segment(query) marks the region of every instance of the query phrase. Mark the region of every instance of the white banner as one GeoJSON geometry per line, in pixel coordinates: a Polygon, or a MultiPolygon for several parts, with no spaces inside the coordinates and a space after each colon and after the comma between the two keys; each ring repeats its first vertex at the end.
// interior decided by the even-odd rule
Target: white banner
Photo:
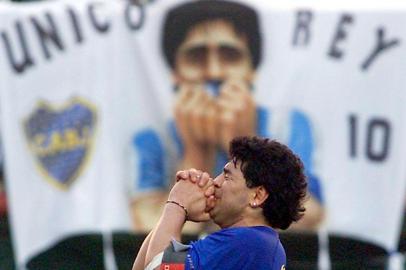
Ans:
{"type": "MultiPolygon", "coordinates": [[[[1,4],[0,9],[0,87],[2,132],[4,142],[8,191],[17,258],[20,263],[65,235],[93,230],[130,229],[129,212],[130,192],[133,196],[167,187],[170,174],[176,167],[177,153],[183,149],[174,134],[172,110],[177,87],[177,75],[165,61],[162,42],[164,18],[169,7],[186,1],[153,1],[144,8],[137,6],[129,7],[123,2],[85,2],[60,1],[47,3],[19,5],[1,4]]],[[[403,208],[406,172],[405,96],[403,88],[406,84],[406,62],[402,41],[406,37],[404,12],[356,11],[330,11],[307,8],[279,8],[264,6],[262,2],[240,1],[254,7],[259,16],[262,50],[249,87],[254,96],[257,121],[257,133],[280,139],[302,156],[310,179],[315,180],[311,193],[325,206],[327,215],[326,226],[329,231],[363,238],[392,250],[396,248],[403,208]]]]}

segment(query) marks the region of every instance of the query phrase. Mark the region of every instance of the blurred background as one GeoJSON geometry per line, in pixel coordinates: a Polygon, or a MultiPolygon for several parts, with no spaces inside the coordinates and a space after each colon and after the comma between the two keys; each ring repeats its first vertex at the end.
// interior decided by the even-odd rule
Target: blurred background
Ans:
{"type": "MultiPolygon", "coordinates": [[[[406,6],[400,2],[271,1],[173,0],[82,0],[4,1],[0,2],[0,112],[1,146],[0,209],[0,269],[130,269],[144,238],[157,221],[177,170],[194,167],[218,175],[227,161],[228,142],[236,136],[255,135],[269,137],[287,144],[303,161],[308,181],[308,195],[305,218],[279,234],[288,258],[287,269],[405,269],[406,231],[404,216],[406,173],[406,71],[405,37],[406,6]]],[[[183,239],[186,244],[218,229],[214,224],[186,223],[183,239]]]]}

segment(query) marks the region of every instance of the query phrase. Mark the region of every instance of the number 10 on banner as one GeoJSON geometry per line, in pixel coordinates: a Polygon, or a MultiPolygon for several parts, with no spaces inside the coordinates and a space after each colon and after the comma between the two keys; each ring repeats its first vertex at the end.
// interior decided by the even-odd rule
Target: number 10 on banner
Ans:
{"type": "Polygon", "coordinates": [[[392,132],[390,123],[387,119],[375,117],[376,118],[370,118],[365,121],[360,121],[358,115],[352,114],[348,116],[350,144],[349,145],[349,154],[351,158],[358,158],[364,155],[369,160],[373,162],[384,162],[388,156],[390,149],[391,132],[392,132]],[[364,130],[364,124],[366,128],[364,132],[360,133],[360,130],[364,130]]]}

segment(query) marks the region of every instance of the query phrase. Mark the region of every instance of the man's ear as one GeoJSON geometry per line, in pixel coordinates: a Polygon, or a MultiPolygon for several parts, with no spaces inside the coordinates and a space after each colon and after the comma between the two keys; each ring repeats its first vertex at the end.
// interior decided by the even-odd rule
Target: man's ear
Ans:
{"type": "Polygon", "coordinates": [[[257,186],[259,187],[255,187],[254,191],[254,195],[252,199],[251,200],[251,205],[260,206],[265,202],[269,195],[269,192],[262,186],[257,186]]]}

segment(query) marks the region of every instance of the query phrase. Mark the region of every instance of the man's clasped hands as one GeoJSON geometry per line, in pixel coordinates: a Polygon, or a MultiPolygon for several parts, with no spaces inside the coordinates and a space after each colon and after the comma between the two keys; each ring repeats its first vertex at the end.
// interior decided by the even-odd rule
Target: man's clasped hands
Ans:
{"type": "Polygon", "coordinates": [[[209,212],[215,207],[216,199],[216,184],[207,172],[203,172],[192,168],[193,169],[178,171],[176,174],[176,183],[171,190],[169,194],[168,201],[175,202],[186,208],[187,215],[185,219],[196,222],[202,222],[210,220],[210,216],[209,212]]]}

